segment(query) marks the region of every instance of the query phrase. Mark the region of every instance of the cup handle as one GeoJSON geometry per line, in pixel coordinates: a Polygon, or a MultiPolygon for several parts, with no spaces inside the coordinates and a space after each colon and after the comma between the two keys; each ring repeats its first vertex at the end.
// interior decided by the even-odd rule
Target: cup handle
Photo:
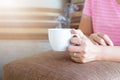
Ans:
{"type": "Polygon", "coordinates": [[[81,38],[80,37],[78,34],[73,34],[73,37],[81,38]]]}

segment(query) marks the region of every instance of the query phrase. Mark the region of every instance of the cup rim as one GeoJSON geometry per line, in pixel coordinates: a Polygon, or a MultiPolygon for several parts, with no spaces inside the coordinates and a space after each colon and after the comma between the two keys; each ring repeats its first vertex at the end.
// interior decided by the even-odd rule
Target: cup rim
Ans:
{"type": "Polygon", "coordinates": [[[71,28],[50,28],[47,30],[71,30],[71,28]]]}

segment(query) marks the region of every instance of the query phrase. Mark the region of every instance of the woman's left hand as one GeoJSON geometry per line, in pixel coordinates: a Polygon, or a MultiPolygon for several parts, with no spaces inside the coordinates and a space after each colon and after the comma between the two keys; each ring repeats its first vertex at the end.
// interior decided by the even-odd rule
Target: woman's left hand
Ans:
{"type": "Polygon", "coordinates": [[[92,61],[98,60],[98,54],[96,53],[97,51],[97,49],[96,49],[94,44],[81,32],[83,31],[78,30],[74,30],[73,28],[72,33],[76,35],[77,35],[77,37],[73,37],[70,42],[71,42],[72,45],[69,45],[67,51],[68,51],[70,56],[73,61],[81,63],[84,63],[92,61]]]}

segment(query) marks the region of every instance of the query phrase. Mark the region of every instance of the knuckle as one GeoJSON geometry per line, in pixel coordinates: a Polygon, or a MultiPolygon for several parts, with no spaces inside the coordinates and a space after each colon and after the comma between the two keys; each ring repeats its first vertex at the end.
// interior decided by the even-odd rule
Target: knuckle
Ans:
{"type": "Polygon", "coordinates": [[[103,33],[100,33],[99,35],[104,38],[107,37],[108,37],[108,35],[103,33]]]}
{"type": "Polygon", "coordinates": [[[101,43],[104,43],[104,40],[103,39],[99,39],[100,44],[101,43]]]}
{"type": "Polygon", "coordinates": [[[67,48],[68,53],[69,52],[71,52],[71,47],[69,45],[67,48]]]}
{"type": "Polygon", "coordinates": [[[92,38],[96,35],[94,34],[92,34],[91,33],[90,38],[92,38]]]}
{"type": "Polygon", "coordinates": [[[72,44],[74,41],[73,37],[70,41],[72,44]]]}
{"type": "Polygon", "coordinates": [[[88,54],[83,54],[80,59],[81,63],[86,63],[87,55],[88,54]]]}
{"type": "Polygon", "coordinates": [[[86,63],[86,60],[85,59],[81,59],[80,63],[81,62],[82,63],[86,63]]]}
{"type": "Polygon", "coordinates": [[[98,43],[94,41],[93,42],[94,45],[98,45],[98,43]]]}
{"type": "Polygon", "coordinates": [[[112,43],[111,40],[107,40],[108,43],[112,43]]]}
{"type": "Polygon", "coordinates": [[[85,52],[82,56],[82,59],[85,59],[86,58],[86,54],[85,52]]]}
{"type": "Polygon", "coordinates": [[[86,63],[86,59],[82,56],[78,59],[71,58],[72,60],[73,61],[77,63],[86,63]]]}
{"type": "Polygon", "coordinates": [[[87,53],[87,48],[85,46],[82,51],[83,53],[87,53]]]}
{"type": "Polygon", "coordinates": [[[104,34],[103,37],[106,38],[107,37],[108,39],[108,35],[104,34]]]}
{"type": "Polygon", "coordinates": [[[82,62],[81,58],[77,59],[75,59],[71,57],[71,60],[74,62],[78,63],[82,63],[82,62]]]}
{"type": "Polygon", "coordinates": [[[93,36],[95,34],[90,34],[90,36],[93,36]]]}
{"type": "Polygon", "coordinates": [[[83,54],[84,53],[88,52],[86,50],[82,50],[83,54]]]}

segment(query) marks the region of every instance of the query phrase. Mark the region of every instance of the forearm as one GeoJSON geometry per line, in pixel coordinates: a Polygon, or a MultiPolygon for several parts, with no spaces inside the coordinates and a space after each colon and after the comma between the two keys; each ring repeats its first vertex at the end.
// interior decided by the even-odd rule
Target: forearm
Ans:
{"type": "Polygon", "coordinates": [[[98,48],[99,60],[112,61],[120,61],[120,47],[118,46],[96,46],[97,50],[98,48]]]}

